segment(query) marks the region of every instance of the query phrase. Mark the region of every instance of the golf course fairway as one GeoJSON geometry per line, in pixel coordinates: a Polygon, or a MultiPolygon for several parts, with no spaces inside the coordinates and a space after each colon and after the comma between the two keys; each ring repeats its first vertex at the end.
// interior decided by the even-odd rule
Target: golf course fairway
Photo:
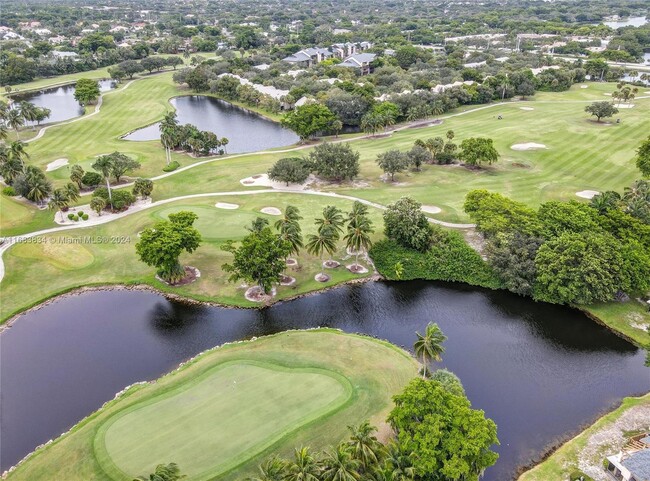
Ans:
{"type": "Polygon", "coordinates": [[[134,386],[77,425],[69,432],[33,454],[8,475],[8,479],[17,480],[65,479],[71,481],[92,479],[103,480],[129,480],[152,471],[158,463],[177,462],[188,480],[241,479],[253,473],[259,463],[272,454],[289,455],[294,447],[303,445],[322,450],[346,437],[346,427],[368,420],[377,425],[382,425],[392,405],[392,398],[417,374],[418,364],[406,352],[386,342],[328,329],[291,331],[250,341],[226,345],[203,353],[173,372],[153,382],[134,386]]]}

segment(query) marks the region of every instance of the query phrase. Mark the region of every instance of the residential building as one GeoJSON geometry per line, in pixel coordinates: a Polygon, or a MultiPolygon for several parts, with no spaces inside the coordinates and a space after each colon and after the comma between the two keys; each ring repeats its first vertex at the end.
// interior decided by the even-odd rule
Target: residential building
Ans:
{"type": "Polygon", "coordinates": [[[342,63],[338,64],[339,67],[353,68],[358,69],[361,75],[365,75],[371,73],[372,69],[371,64],[376,58],[376,54],[370,53],[361,53],[353,55],[346,58],[342,63]]]}
{"type": "Polygon", "coordinates": [[[650,434],[645,434],[631,438],[621,452],[606,458],[607,463],[606,467],[607,471],[613,480],[622,481],[650,481],[650,434]]]}
{"type": "Polygon", "coordinates": [[[333,56],[333,53],[324,48],[314,47],[311,48],[303,49],[283,59],[283,61],[302,67],[310,67],[319,63],[333,56]]]}

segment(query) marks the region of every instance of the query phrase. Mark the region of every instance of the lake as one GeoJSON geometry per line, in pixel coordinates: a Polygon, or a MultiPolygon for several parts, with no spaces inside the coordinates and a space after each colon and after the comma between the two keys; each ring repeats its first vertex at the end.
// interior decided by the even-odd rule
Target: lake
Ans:
{"type": "MultiPolygon", "coordinates": [[[[12,99],[16,101],[27,101],[38,107],[51,109],[51,116],[43,123],[49,123],[65,121],[83,115],[84,110],[74,98],[75,87],[73,83],[63,86],[50,88],[39,91],[22,94],[13,95],[12,99]]],[[[101,93],[116,88],[115,82],[111,80],[100,80],[99,83],[101,93]]],[[[26,125],[32,125],[34,122],[27,122],[26,125]]]]}
{"type": "Polygon", "coordinates": [[[61,434],[133,382],[154,379],[201,351],[223,343],[293,329],[327,326],[386,339],[395,344],[411,348],[417,331],[422,332],[429,321],[437,321],[448,338],[443,361],[435,367],[447,367],[459,376],[474,407],[482,409],[498,424],[500,460],[486,472],[485,481],[505,481],[512,478],[518,466],[529,463],[560,438],[573,434],[625,397],[650,391],[650,370],[644,367],[645,353],[576,310],[532,301],[506,292],[475,289],[464,285],[413,281],[400,283],[378,282],[346,286],[258,310],[185,305],[148,291],[96,291],[65,297],[24,315],[10,328],[0,334],[0,388],[2,392],[0,463],[4,471],[40,444],[61,434]]]}
{"type": "Polygon", "coordinates": [[[614,21],[603,21],[602,23],[607,26],[613,29],[616,29],[629,26],[638,27],[645,25],[647,22],[647,18],[644,16],[639,16],[637,17],[629,17],[625,19],[614,21]]]}
{"type": "MultiPolygon", "coordinates": [[[[262,116],[219,99],[212,97],[197,95],[174,97],[170,102],[176,110],[179,124],[194,124],[198,129],[213,132],[219,137],[228,137],[227,153],[235,153],[251,152],[292,145],[300,139],[294,132],[262,116]]],[[[148,141],[160,139],[159,123],[156,123],[130,133],[122,138],[133,141],[148,141]]]]}

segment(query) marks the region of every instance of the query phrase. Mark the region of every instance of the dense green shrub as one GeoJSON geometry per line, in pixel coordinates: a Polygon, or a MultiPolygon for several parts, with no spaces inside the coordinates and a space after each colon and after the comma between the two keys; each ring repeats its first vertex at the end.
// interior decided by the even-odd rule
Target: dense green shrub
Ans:
{"type": "Polygon", "coordinates": [[[79,217],[83,217],[84,213],[82,210],[79,210],[77,213],[77,214],[79,217]]]}
{"type": "MultiPolygon", "coordinates": [[[[112,204],[114,212],[124,210],[136,201],[135,196],[129,191],[123,189],[119,190],[111,190],[112,196],[112,204]]],[[[92,194],[93,197],[99,197],[105,200],[107,205],[110,205],[108,191],[106,187],[98,187],[92,194]]]]}
{"type": "Polygon", "coordinates": [[[87,221],[89,218],[88,214],[84,214],[80,217],[85,221],[87,221]]]}
{"type": "Polygon", "coordinates": [[[16,195],[16,193],[13,187],[9,186],[5,187],[4,187],[2,191],[3,195],[11,197],[16,195]]]}
{"type": "Polygon", "coordinates": [[[69,213],[67,216],[69,220],[75,220],[73,219],[77,216],[73,213],[69,213]]]}
{"type": "Polygon", "coordinates": [[[165,172],[171,172],[177,169],[180,165],[178,161],[172,161],[162,169],[165,172]]]}
{"type": "Polygon", "coordinates": [[[103,179],[102,175],[98,173],[94,172],[86,172],[83,176],[81,180],[82,184],[90,188],[95,187],[102,183],[103,179]]]}
{"type": "Polygon", "coordinates": [[[469,246],[458,233],[443,231],[443,237],[433,244],[429,250],[423,253],[400,246],[394,241],[384,240],[378,242],[370,249],[370,254],[379,272],[388,279],[395,280],[409,280],[418,279],[463,282],[474,285],[490,288],[502,288],[501,283],[495,273],[488,264],[484,262],[480,255],[469,246]]]}
{"type": "Polygon", "coordinates": [[[578,470],[575,470],[570,473],[569,477],[570,481],[594,481],[592,477],[589,476],[578,470]]]}

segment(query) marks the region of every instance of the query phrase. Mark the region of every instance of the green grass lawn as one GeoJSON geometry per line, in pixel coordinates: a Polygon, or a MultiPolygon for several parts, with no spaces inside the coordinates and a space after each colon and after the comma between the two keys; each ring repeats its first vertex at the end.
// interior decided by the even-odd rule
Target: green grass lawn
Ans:
{"type": "MultiPolygon", "coordinates": [[[[147,284],[162,290],[202,300],[249,307],[258,305],[247,301],[239,283],[229,283],[221,266],[233,257],[220,249],[225,240],[242,238],[247,233],[245,229],[255,217],[260,216],[272,223],[279,217],[259,213],[261,208],[269,206],[283,209],[289,204],[298,205],[303,216],[302,227],[304,235],[315,232],[314,218],[321,215],[324,205],[335,205],[347,213],[351,209],[352,201],[288,194],[261,194],[253,196],[199,198],[158,206],[103,225],[42,236],[30,242],[13,245],[4,255],[6,273],[2,283],[3,301],[0,306],[0,317],[4,322],[15,313],[56,294],[85,285],[128,284],[147,284]],[[155,271],[138,260],[135,251],[138,232],[178,210],[191,210],[200,215],[196,225],[205,241],[196,252],[181,256],[182,263],[197,267],[202,275],[195,283],[179,287],[170,287],[155,279],[155,271]],[[241,207],[236,210],[219,209],[214,206],[216,202],[238,203],[241,207]],[[95,240],[87,240],[86,235],[94,239],[117,237],[116,243],[99,243],[95,240]]],[[[332,279],[326,283],[316,282],[313,277],[320,271],[320,260],[302,251],[299,257],[299,265],[288,269],[288,274],[298,279],[294,286],[278,287],[277,298],[286,298],[364,276],[350,273],[345,267],[326,270],[332,279]]],[[[381,235],[381,211],[372,208],[369,213],[377,231],[373,236],[376,241],[381,235]]],[[[354,261],[346,254],[342,240],[334,258],[343,264],[354,261]]]]}
{"type": "Polygon", "coordinates": [[[152,471],[158,463],[177,462],[189,481],[214,479],[235,480],[252,474],[258,464],[271,454],[289,457],[294,447],[305,445],[317,449],[327,448],[347,437],[346,427],[368,420],[375,425],[382,424],[392,406],[392,399],[417,373],[418,363],[402,350],[385,342],[326,329],[286,332],[253,341],[228,345],[208,351],[181,368],[149,384],[134,386],[121,396],[74,427],[70,433],[41,449],[8,476],[8,480],[129,480],[152,471]]]}
{"type": "MultiPolygon", "coordinates": [[[[578,468],[577,463],[578,455],[585,447],[590,436],[602,429],[605,429],[617,420],[632,407],[639,406],[650,406],[650,393],[638,398],[625,398],[619,408],[604,416],[591,426],[574,438],[563,445],[548,458],[544,461],[519,477],[517,481],[544,481],[568,479],[568,474],[578,468]]],[[[595,466],[600,466],[604,457],[617,452],[610,452],[600,451],[594,459],[595,466]]]]}
{"type": "Polygon", "coordinates": [[[634,299],[625,302],[620,302],[600,303],[582,308],[603,322],[611,328],[621,333],[638,345],[648,347],[650,343],[650,314],[649,308],[636,300],[634,299]]]}

